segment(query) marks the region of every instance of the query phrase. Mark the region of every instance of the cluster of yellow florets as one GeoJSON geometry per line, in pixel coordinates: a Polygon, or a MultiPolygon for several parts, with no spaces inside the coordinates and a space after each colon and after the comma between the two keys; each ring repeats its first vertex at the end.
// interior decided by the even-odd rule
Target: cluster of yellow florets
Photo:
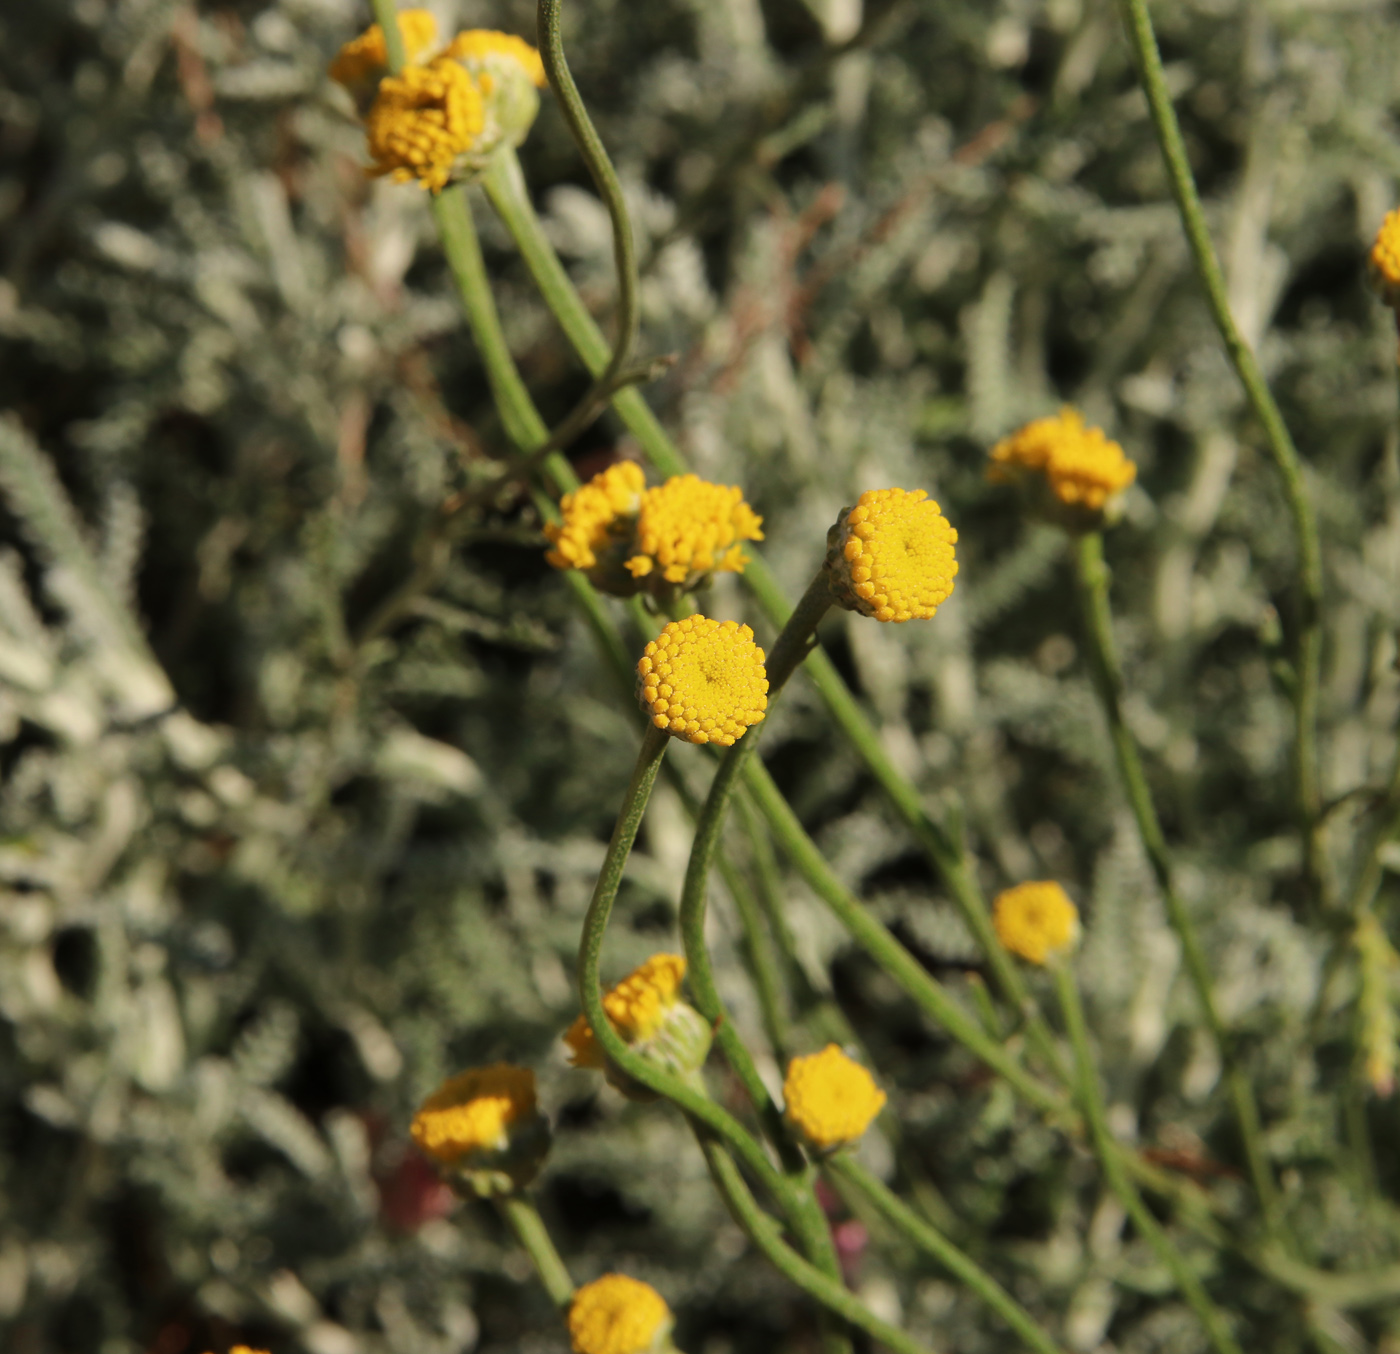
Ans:
{"type": "Polygon", "coordinates": [[[645,478],[641,467],[634,462],[624,461],[607,468],[575,491],[564,496],[560,504],[562,521],[545,525],[544,532],[552,548],[544,558],[554,568],[590,571],[598,567],[610,544],[624,537],[629,538],[645,487],[645,478]]]}
{"type": "Polygon", "coordinates": [[[739,572],[747,561],[740,542],[762,540],[761,518],[747,505],[739,488],[709,483],[692,474],[670,478],[665,484],[648,490],[641,496],[633,546],[635,552],[624,563],[634,578],[643,578],[658,569],[667,583],[683,585],[697,575],[713,572],[739,572]]]}
{"type": "Polygon", "coordinates": [[[568,1316],[568,1326],[574,1354],[657,1354],[666,1347],[673,1322],[672,1314],[663,1298],[648,1284],[614,1272],[579,1288],[573,1296],[568,1316]]]}
{"type": "Polygon", "coordinates": [[[887,623],[930,618],[952,592],[958,569],[954,549],[958,534],[924,490],[888,489],[866,491],[854,506],[843,511],[829,534],[828,567],[834,598],[842,606],[887,623]]]}
{"type": "Polygon", "coordinates": [[[697,615],[668,624],[656,639],[648,643],[637,666],[640,699],[655,727],[694,744],[714,742],[728,747],[765,716],[768,686],[763,650],[756,645],[750,627],[697,615]]]}
{"type": "Polygon", "coordinates": [[[413,179],[434,192],[484,165],[494,150],[503,143],[516,144],[523,138],[538,109],[537,87],[544,83],[543,65],[536,50],[519,38],[483,29],[461,33],[436,57],[437,29],[429,11],[410,9],[398,15],[407,61],[397,76],[387,76],[387,44],[378,24],[344,46],[329,69],[330,77],[349,88],[364,112],[368,145],[374,164],[370,172],[405,182],[413,179]]]}
{"type": "Polygon", "coordinates": [[[1034,964],[1044,965],[1052,958],[1073,948],[1080,934],[1078,910],[1058,883],[1051,881],[1033,881],[1020,884],[1001,893],[994,901],[993,920],[998,937],[1007,950],[1034,964]]]}
{"type": "Polygon", "coordinates": [[[1101,429],[1087,426],[1078,412],[1066,406],[1058,415],[1036,419],[993,447],[988,477],[997,482],[1012,481],[1026,474],[1041,474],[1054,498],[1065,507],[1097,513],[1135,481],[1137,467],[1125,455],[1121,446],[1108,438],[1101,429]]]}
{"type": "Polygon", "coordinates": [[[479,1150],[498,1151],[507,1147],[510,1126],[536,1113],[535,1076],[531,1070],[506,1064],[468,1070],[450,1078],[422,1104],[411,1125],[411,1135],[419,1147],[441,1165],[452,1165],[465,1155],[479,1150]]]}
{"type": "MultiPolygon", "coordinates": [[[[680,986],[686,971],[686,959],[675,954],[659,954],[653,956],[605,994],[603,1005],[610,1022],[624,1041],[633,1044],[650,1039],[661,1027],[668,1013],[677,1003],[680,986]]],[[[580,1014],[563,1037],[570,1050],[573,1066],[597,1069],[604,1067],[603,1052],[586,1017],[580,1014]]]]}
{"type": "Polygon", "coordinates": [[[1400,311],[1400,208],[1387,213],[1377,234],[1369,256],[1369,270],[1373,285],[1386,304],[1400,311]]]}
{"type": "Polygon", "coordinates": [[[885,1105],[886,1097],[865,1068],[851,1059],[834,1043],[819,1053],[791,1060],[784,1083],[785,1118],[791,1129],[816,1151],[828,1153],[859,1138],[885,1105]]]}

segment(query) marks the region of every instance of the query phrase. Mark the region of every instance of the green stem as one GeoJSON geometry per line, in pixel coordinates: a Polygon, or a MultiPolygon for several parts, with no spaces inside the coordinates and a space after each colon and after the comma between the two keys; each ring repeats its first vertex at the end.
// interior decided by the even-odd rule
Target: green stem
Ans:
{"type": "Polygon", "coordinates": [[[1143,1237],[1148,1241],[1198,1317],[1216,1354],[1243,1354],[1220,1313],[1174,1243],[1151,1213],[1123,1166],[1120,1146],[1110,1132],[1090,1049],[1082,1007],[1071,970],[1065,961],[1052,964],[1057,992],[1073,1050],[1079,1101],[1106,1181],[1143,1237]]]}
{"type": "Polygon", "coordinates": [[[557,1308],[567,1311],[573,1297],[574,1285],[570,1275],[552,1240],[534,1203],[522,1194],[514,1193],[496,1199],[497,1207],[517,1239],[530,1257],[547,1292],[557,1308]]]}
{"type": "Polygon", "coordinates": [[[1062,1350],[1041,1328],[1030,1314],[990,1275],[951,1241],[911,1209],[848,1153],[835,1154],[825,1165],[826,1170],[849,1185],[870,1203],[881,1216],[912,1243],[923,1250],[997,1314],[1036,1354],[1063,1354],[1062,1350]]]}
{"type": "Polygon", "coordinates": [[[1268,1232],[1276,1237],[1282,1234],[1278,1193],[1264,1146],[1259,1112],[1251,1087],[1235,1055],[1233,1043],[1216,1006],[1210,969],[1187,908],[1176,887],[1171,855],[1154,806],[1138,749],[1122,713],[1123,678],[1112,629],[1108,570],[1104,561],[1102,535],[1091,531],[1078,538],[1076,549],[1077,580],[1083,617],[1083,627],[1095,688],[1107,721],[1118,769],[1138,832],[1166,906],[1169,920],[1181,943],[1185,965],[1210,1032],[1226,1070],[1226,1080],[1249,1171],[1268,1232]]]}
{"type": "Polygon", "coordinates": [[[376,22],[380,25],[385,42],[389,72],[396,75],[406,63],[406,53],[402,33],[397,20],[397,6],[393,0],[371,0],[376,22]]]}
{"type": "MultiPolygon", "coordinates": [[[[775,1057],[781,1062],[786,1061],[788,1042],[787,1014],[783,978],[773,939],[767,929],[763,906],[747,885],[732,877],[737,873],[728,858],[721,853],[718,863],[739,917],[744,939],[744,947],[765,1033],[775,1057]]],[[[755,824],[750,814],[745,823],[752,848],[755,824]]],[[[763,866],[756,863],[755,870],[760,876],[759,891],[767,889],[767,879],[762,876],[763,866]]]]}
{"type": "Polygon", "coordinates": [[[1253,412],[1263,430],[1268,451],[1280,475],[1296,539],[1300,565],[1295,706],[1294,776],[1307,873],[1318,900],[1325,903],[1320,789],[1316,740],[1320,671],[1323,574],[1318,530],[1307,491],[1301,459],[1251,348],[1240,333],[1230,309],[1226,284],[1213,246],[1181,132],[1163,74],[1162,63],[1146,0],[1118,0],[1135,58],[1173,194],[1208,307],[1253,412]]]}

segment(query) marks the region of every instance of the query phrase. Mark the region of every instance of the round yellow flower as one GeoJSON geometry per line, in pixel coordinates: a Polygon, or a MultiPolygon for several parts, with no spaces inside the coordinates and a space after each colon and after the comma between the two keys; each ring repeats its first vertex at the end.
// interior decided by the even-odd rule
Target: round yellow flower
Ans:
{"type": "Polygon", "coordinates": [[[573,1295],[567,1321],[574,1354],[659,1354],[668,1347],[673,1317],[663,1298],[648,1284],[614,1272],[581,1287],[573,1295]]]}
{"type": "Polygon", "coordinates": [[[519,68],[536,88],[543,88],[546,84],[546,76],[542,60],[537,50],[527,42],[516,36],[493,30],[476,29],[459,33],[449,45],[446,54],[461,62],[475,75],[488,77],[501,69],[503,63],[510,63],[519,68]]]}
{"type": "Polygon", "coordinates": [[[816,1152],[831,1152],[861,1137],[887,1101],[867,1070],[847,1056],[836,1044],[830,1044],[820,1053],[791,1059],[784,1084],[785,1118],[790,1127],[816,1152]]]}
{"type": "Polygon", "coordinates": [[[765,715],[768,685],[764,651],[754,643],[751,627],[696,615],[667,625],[655,641],[648,643],[637,666],[640,699],[655,727],[697,745],[713,742],[729,747],[765,715]]]}
{"type": "MultiPolygon", "coordinates": [[[[660,1029],[670,1009],[677,1004],[679,989],[686,970],[686,960],[677,954],[659,954],[653,956],[605,994],[603,1004],[610,1021],[624,1041],[633,1044],[648,1040],[660,1029]]],[[[564,1036],[574,1066],[596,1069],[604,1067],[603,1053],[585,1016],[580,1015],[564,1036]]]]}
{"type": "Polygon", "coordinates": [[[839,605],[883,622],[903,622],[913,619],[931,619],[953,590],[958,569],[954,549],[958,534],[924,490],[887,489],[866,491],[854,506],[844,510],[828,535],[827,567],[834,598],[839,605]]]}
{"type": "Polygon", "coordinates": [[[597,567],[610,542],[621,535],[629,535],[645,486],[644,472],[636,462],[624,461],[608,467],[577,490],[564,496],[560,504],[562,522],[545,524],[545,535],[554,548],[546,554],[546,561],[554,568],[588,571],[597,567]]]}
{"type": "Polygon", "coordinates": [[[481,93],[471,76],[459,63],[443,57],[424,65],[407,66],[399,75],[384,78],[366,117],[367,146],[375,163],[371,173],[391,176],[400,183],[418,179],[423,187],[439,193],[468,160],[484,124],[481,93]]]}
{"type": "Polygon", "coordinates": [[[658,571],[668,584],[683,585],[708,572],[740,572],[748,561],[739,542],[763,539],[762,520],[745,502],[740,488],[705,482],[692,473],[673,477],[661,486],[647,490],[641,497],[634,541],[634,554],[626,560],[626,568],[637,579],[658,571]]]}
{"type": "Polygon", "coordinates": [[[505,1193],[528,1183],[535,1175],[551,1144],[548,1123],[537,1107],[534,1071],[504,1063],[468,1070],[451,1077],[423,1102],[411,1124],[411,1134],[418,1147],[445,1171],[461,1179],[481,1194],[505,1193]]]}
{"type": "Polygon", "coordinates": [[[1043,965],[1051,958],[1072,948],[1077,942],[1080,932],[1078,910],[1058,883],[1051,881],[1032,881],[1017,885],[1001,893],[994,901],[993,922],[998,936],[1007,950],[1034,964],[1043,965]]]}
{"type": "MultiPolygon", "coordinates": [[[[376,79],[387,70],[388,56],[383,30],[377,23],[356,38],[342,46],[328,70],[330,78],[341,84],[352,88],[370,79],[376,79]]],[[[437,29],[433,15],[427,9],[411,9],[398,12],[397,19],[408,61],[412,62],[437,41],[437,29]]]]}
{"type": "Polygon", "coordinates": [[[1369,256],[1369,270],[1373,285],[1386,304],[1400,310],[1400,208],[1387,213],[1377,234],[1369,256]]]}
{"type": "Polygon", "coordinates": [[[1009,482],[1030,474],[1042,475],[1055,499],[1069,509],[1100,513],[1109,502],[1135,482],[1137,468],[1119,444],[1107,438],[1102,429],[1087,427],[1078,412],[1066,406],[1059,414],[1032,421],[992,448],[988,477],[995,482],[1009,482]]]}

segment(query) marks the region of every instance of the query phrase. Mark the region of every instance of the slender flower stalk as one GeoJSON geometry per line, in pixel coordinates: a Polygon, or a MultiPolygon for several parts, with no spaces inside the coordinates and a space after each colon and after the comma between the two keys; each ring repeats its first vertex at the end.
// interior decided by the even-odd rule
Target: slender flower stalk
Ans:
{"type": "Polygon", "coordinates": [[[1062,959],[1052,964],[1056,990],[1074,1053],[1078,1098],[1106,1181],[1143,1237],[1148,1241],[1198,1317],[1216,1354],[1242,1354],[1222,1315],[1167,1232],[1159,1224],[1124,1168],[1119,1146],[1109,1128],[1077,988],[1069,964],[1062,959]]]}
{"type": "Polygon", "coordinates": [[[1227,1086],[1245,1152],[1249,1172],[1268,1232],[1279,1237],[1283,1228],[1276,1185],[1264,1147],[1259,1112],[1251,1086],[1236,1058],[1232,1041],[1216,1004],[1209,967],[1189,912],[1176,886],[1172,858],[1158,819],[1135,740],[1124,719],[1121,706],[1123,683],[1113,632],[1108,590],[1108,570],[1103,558],[1102,535],[1088,531],[1076,541],[1076,563],[1085,639],[1096,691],[1106,718],[1118,768],[1141,840],[1166,905],[1169,920],[1181,943],[1186,967],[1209,1030],[1226,1070],[1227,1086]]]}
{"type": "Polygon", "coordinates": [[[534,1265],[544,1287],[554,1305],[566,1311],[574,1295],[574,1285],[566,1266],[559,1254],[535,1205],[526,1195],[517,1192],[500,1197],[495,1202],[498,1210],[534,1265]]]}
{"type": "Polygon", "coordinates": [[[1317,743],[1317,726],[1322,637],[1321,620],[1324,580],[1318,529],[1298,451],[1253,352],[1236,325],[1230,306],[1225,281],[1211,238],[1177,118],[1169,94],[1146,0],[1117,0],[1142,83],[1173,194],[1208,306],[1281,478],[1299,556],[1299,614],[1297,619],[1294,751],[1293,755],[1297,806],[1307,874],[1319,904],[1327,905],[1317,743]]]}
{"type": "Polygon", "coordinates": [[[1003,1320],[1028,1348],[1039,1354],[1064,1354],[1059,1345],[1045,1333],[1035,1319],[996,1280],[955,1244],[903,1202],[849,1153],[837,1153],[825,1163],[825,1170],[839,1181],[849,1186],[906,1239],[922,1250],[1003,1320]]]}

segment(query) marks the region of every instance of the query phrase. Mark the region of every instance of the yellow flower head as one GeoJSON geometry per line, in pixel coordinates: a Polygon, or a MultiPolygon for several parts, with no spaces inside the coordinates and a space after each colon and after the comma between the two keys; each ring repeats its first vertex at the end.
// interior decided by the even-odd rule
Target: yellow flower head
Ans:
{"type": "Polygon", "coordinates": [[[397,182],[417,181],[437,193],[467,166],[485,122],[480,91],[468,72],[458,63],[442,56],[425,65],[409,65],[398,75],[383,79],[365,120],[369,150],[375,163],[371,173],[392,176],[397,182]]]}
{"type": "Polygon", "coordinates": [[[450,43],[446,54],[461,62],[479,79],[499,74],[511,65],[523,72],[535,87],[542,88],[547,84],[542,60],[537,50],[519,37],[494,30],[476,29],[459,33],[450,43]]]}
{"type": "Polygon", "coordinates": [[[785,1117],[790,1127],[816,1152],[830,1152],[861,1137],[887,1101],[867,1070],[847,1056],[837,1045],[831,1044],[819,1053],[791,1060],[784,1083],[785,1117]]]}
{"type": "Polygon", "coordinates": [[[1043,965],[1051,958],[1072,948],[1077,942],[1080,932],[1078,911],[1061,886],[1053,881],[1033,881],[1020,884],[1001,893],[994,901],[993,920],[998,937],[1007,950],[1034,964],[1043,965]]]}
{"type": "Polygon", "coordinates": [[[594,570],[610,543],[621,536],[629,536],[646,485],[643,470],[635,462],[623,461],[607,468],[577,490],[564,496],[560,503],[562,522],[545,524],[544,533],[553,547],[545,560],[556,569],[594,570]]]}
{"type": "Polygon", "coordinates": [[[667,584],[684,585],[699,575],[715,571],[740,573],[747,561],[739,541],[763,539],[762,519],[745,503],[741,489],[709,483],[692,474],[673,477],[661,486],[647,490],[641,497],[633,553],[625,565],[634,578],[644,578],[658,569],[667,584]]]}
{"type": "Polygon", "coordinates": [[[1369,258],[1369,270],[1373,285],[1387,305],[1400,311],[1400,207],[1388,213],[1384,219],[1373,244],[1369,258]]]}
{"type": "MultiPolygon", "coordinates": [[[[659,954],[653,956],[604,995],[603,1005],[610,1021],[620,1036],[629,1044],[637,1044],[651,1039],[661,1028],[668,1014],[678,1003],[679,988],[686,972],[686,960],[679,955],[659,954]]],[[[564,1036],[574,1066],[595,1069],[604,1067],[604,1055],[584,1014],[580,1015],[564,1036]]]]}
{"type": "Polygon", "coordinates": [[[534,1177],[549,1147],[549,1127],[537,1106],[534,1074],[530,1069],[504,1064],[466,1070],[450,1078],[422,1104],[411,1124],[411,1135],[421,1150],[445,1171],[461,1177],[481,1194],[505,1192],[523,1185],[534,1177]]]}
{"type": "Polygon", "coordinates": [[[854,506],[844,510],[828,535],[827,571],[837,604],[883,622],[902,622],[914,619],[931,619],[953,590],[958,569],[954,549],[958,534],[924,490],[887,489],[866,491],[854,506]]]}
{"type": "MultiPolygon", "coordinates": [[[[369,80],[376,80],[387,71],[388,58],[383,29],[375,23],[363,33],[342,47],[327,71],[331,79],[351,89],[369,80]]],[[[435,43],[437,36],[436,24],[431,13],[423,8],[399,11],[397,18],[408,61],[412,62],[435,43]]]]}
{"type": "Polygon", "coordinates": [[[673,1322],[672,1314],[664,1300],[650,1285],[614,1272],[579,1288],[573,1296],[567,1321],[574,1354],[657,1354],[666,1348],[673,1322]]]}
{"type": "Polygon", "coordinates": [[[1067,406],[1058,414],[1033,421],[992,448],[988,478],[995,482],[1010,482],[1031,474],[1042,476],[1055,500],[1073,512],[1097,514],[1136,480],[1136,465],[1126,457],[1121,446],[1108,438],[1100,428],[1087,428],[1078,412],[1067,406]]]}
{"type": "Polygon", "coordinates": [[[667,624],[657,639],[648,643],[637,666],[640,699],[655,727],[697,745],[713,742],[729,747],[765,715],[768,685],[763,650],[754,643],[751,627],[697,615],[667,624]]]}
{"type": "Polygon", "coordinates": [[[485,127],[476,150],[481,165],[502,144],[519,145],[525,138],[539,111],[539,90],[546,82],[543,64],[537,51],[519,37],[490,30],[471,30],[457,35],[449,46],[446,55],[462,64],[476,80],[484,99],[485,127]]]}

